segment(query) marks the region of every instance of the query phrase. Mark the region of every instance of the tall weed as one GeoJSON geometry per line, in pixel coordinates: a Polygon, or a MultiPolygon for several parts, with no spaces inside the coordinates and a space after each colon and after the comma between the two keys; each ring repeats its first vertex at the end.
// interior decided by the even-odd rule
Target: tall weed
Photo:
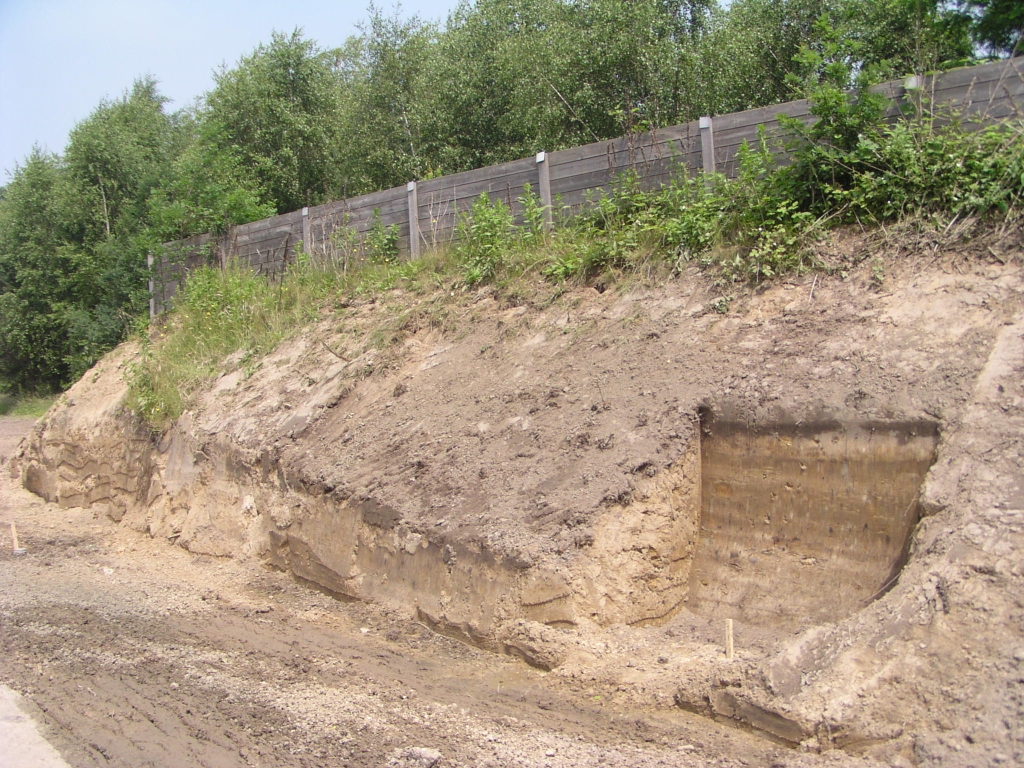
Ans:
{"type": "Polygon", "coordinates": [[[222,370],[224,358],[240,351],[239,362],[254,360],[273,349],[290,329],[308,321],[315,306],[315,287],[324,288],[310,279],[310,271],[299,266],[288,280],[272,283],[236,263],[223,270],[207,267],[192,272],[164,325],[150,334],[143,329],[140,359],[128,372],[129,395],[127,405],[156,427],[175,419],[187,407],[201,387],[222,370]]]}
{"type": "Polygon", "coordinates": [[[499,199],[491,201],[487,193],[483,193],[473,202],[469,212],[461,218],[456,235],[457,242],[456,251],[463,264],[466,283],[471,286],[491,281],[501,269],[508,253],[515,246],[513,216],[507,205],[499,199]]]}

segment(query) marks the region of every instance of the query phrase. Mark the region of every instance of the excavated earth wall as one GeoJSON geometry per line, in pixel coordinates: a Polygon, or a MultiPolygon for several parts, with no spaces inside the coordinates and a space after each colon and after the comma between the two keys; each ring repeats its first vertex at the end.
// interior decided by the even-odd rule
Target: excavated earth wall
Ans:
{"type": "Polygon", "coordinates": [[[580,287],[522,307],[488,290],[458,296],[393,292],[373,301],[338,308],[263,360],[255,372],[233,365],[163,434],[153,435],[122,407],[125,370],[138,352],[130,343],[111,354],[69,391],[21,446],[12,466],[32,492],[66,506],[90,506],[118,523],[204,554],[259,558],[337,596],[397,606],[446,633],[570,674],[634,675],[608,645],[621,631],[673,643],[672,662],[659,655],[646,685],[686,709],[736,720],[808,750],[843,748],[902,764],[977,764],[1024,759],[1024,481],[1024,287],[1019,250],[1004,250],[999,261],[972,255],[887,263],[885,284],[865,266],[847,275],[781,282],[738,300],[726,315],[714,312],[716,291],[695,272],[658,287],[619,292],[580,287]],[[736,623],[738,658],[724,659],[718,633],[725,617],[736,623]]]}
{"type": "Polygon", "coordinates": [[[691,579],[692,600],[689,607],[697,613],[740,618],[759,625],[787,629],[836,621],[853,613],[890,585],[904,564],[906,546],[919,517],[918,494],[934,458],[938,435],[934,422],[842,424],[777,424],[766,430],[735,423],[705,426],[701,457],[702,523],[691,579]]]}

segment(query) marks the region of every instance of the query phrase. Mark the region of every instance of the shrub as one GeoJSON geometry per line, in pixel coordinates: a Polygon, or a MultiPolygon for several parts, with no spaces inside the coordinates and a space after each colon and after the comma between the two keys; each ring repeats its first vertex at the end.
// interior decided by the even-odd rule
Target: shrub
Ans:
{"type": "Polygon", "coordinates": [[[470,212],[461,218],[456,235],[457,241],[456,252],[462,263],[466,283],[471,286],[492,280],[503,265],[507,254],[515,246],[513,218],[508,206],[499,199],[492,202],[486,193],[482,193],[473,203],[470,212]]]}
{"type": "Polygon", "coordinates": [[[366,255],[371,262],[379,264],[390,264],[398,260],[399,252],[399,229],[397,225],[383,226],[379,208],[375,208],[373,214],[372,225],[365,238],[366,255]]]}

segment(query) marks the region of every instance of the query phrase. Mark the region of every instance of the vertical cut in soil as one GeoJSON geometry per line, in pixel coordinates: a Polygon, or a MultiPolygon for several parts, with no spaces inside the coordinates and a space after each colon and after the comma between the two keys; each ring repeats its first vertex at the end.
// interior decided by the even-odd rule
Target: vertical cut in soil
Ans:
{"type": "Polygon", "coordinates": [[[719,618],[733,618],[761,626],[793,629],[842,619],[865,605],[891,585],[904,563],[909,538],[919,518],[918,496],[925,474],[934,462],[938,437],[937,425],[930,422],[813,423],[799,422],[759,426],[704,419],[701,430],[701,522],[691,579],[690,606],[699,614],[719,618]]]}

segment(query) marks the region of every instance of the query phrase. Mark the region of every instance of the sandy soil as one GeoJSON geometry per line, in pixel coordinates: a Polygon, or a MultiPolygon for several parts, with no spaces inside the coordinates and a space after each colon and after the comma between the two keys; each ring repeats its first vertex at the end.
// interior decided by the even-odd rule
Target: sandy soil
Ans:
{"type": "MultiPolygon", "coordinates": [[[[0,561],[0,681],[26,695],[56,748],[73,766],[369,766],[790,765],[811,759],[751,733],[681,711],[616,705],[613,692],[596,683],[569,681],[535,670],[516,660],[470,648],[372,605],[340,602],[254,563],[196,555],[118,526],[88,510],[62,510],[25,492],[5,474],[0,479],[0,519],[16,518],[27,557],[13,558],[5,532],[0,561]]],[[[31,420],[0,419],[0,454],[9,456],[14,440],[32,424],[31,420]]],[[[829,764],[854,760],[835,755],[829,764]]]]}
{"type": "MultiPolygon", "coordinates": [[[[985,241],[958,235],[951,252],[913,237],[884,252],[872,241],[839,243],[861,254],[830,276],[806,275],[737,296],[726,314],[715,312],[715,286],[699,275],[623,291],[578,287],[527,301],[493,291],[388,294],[339,306],[249,370],[228,369],[169,430],[156,437],[121,407],[131,344],[111,354],[63,397],[11,463],[24,486],[64,507],[49,506],[3,479],[0,518],[16,513],[30,555],[17,560],[0,551],[1,681],[30,696],[69,762],[79,765],[352,765],[356,766],[813,765],[972,766],[1024,763],[1024,473],[1024,238],[1017,230],[985,241]],[[737,660],[723,661],[721,614],[698,605],[706,588],[767,586],[795,615],[838,594],[814,557],[803,557],[785,579],[759,575],[764,562],[784,562],[790,545],[722,549],[723,577],[693,580],[705,535],[698,450],[707,416],[749,425],[931,423],[940,441],[919,499],[922,513],[898,577],[838,621],[736,623],[737,660]],[[266,565],[363,602],[344,604],[266,565]],[[518,653],[550,674],[481,648],[518,653]],[[459,634],[482,647],[460,646],[429,627],[459,634]]],[[[739,525],[772,523],[767,515],[740,519],[739,525]]]]}

